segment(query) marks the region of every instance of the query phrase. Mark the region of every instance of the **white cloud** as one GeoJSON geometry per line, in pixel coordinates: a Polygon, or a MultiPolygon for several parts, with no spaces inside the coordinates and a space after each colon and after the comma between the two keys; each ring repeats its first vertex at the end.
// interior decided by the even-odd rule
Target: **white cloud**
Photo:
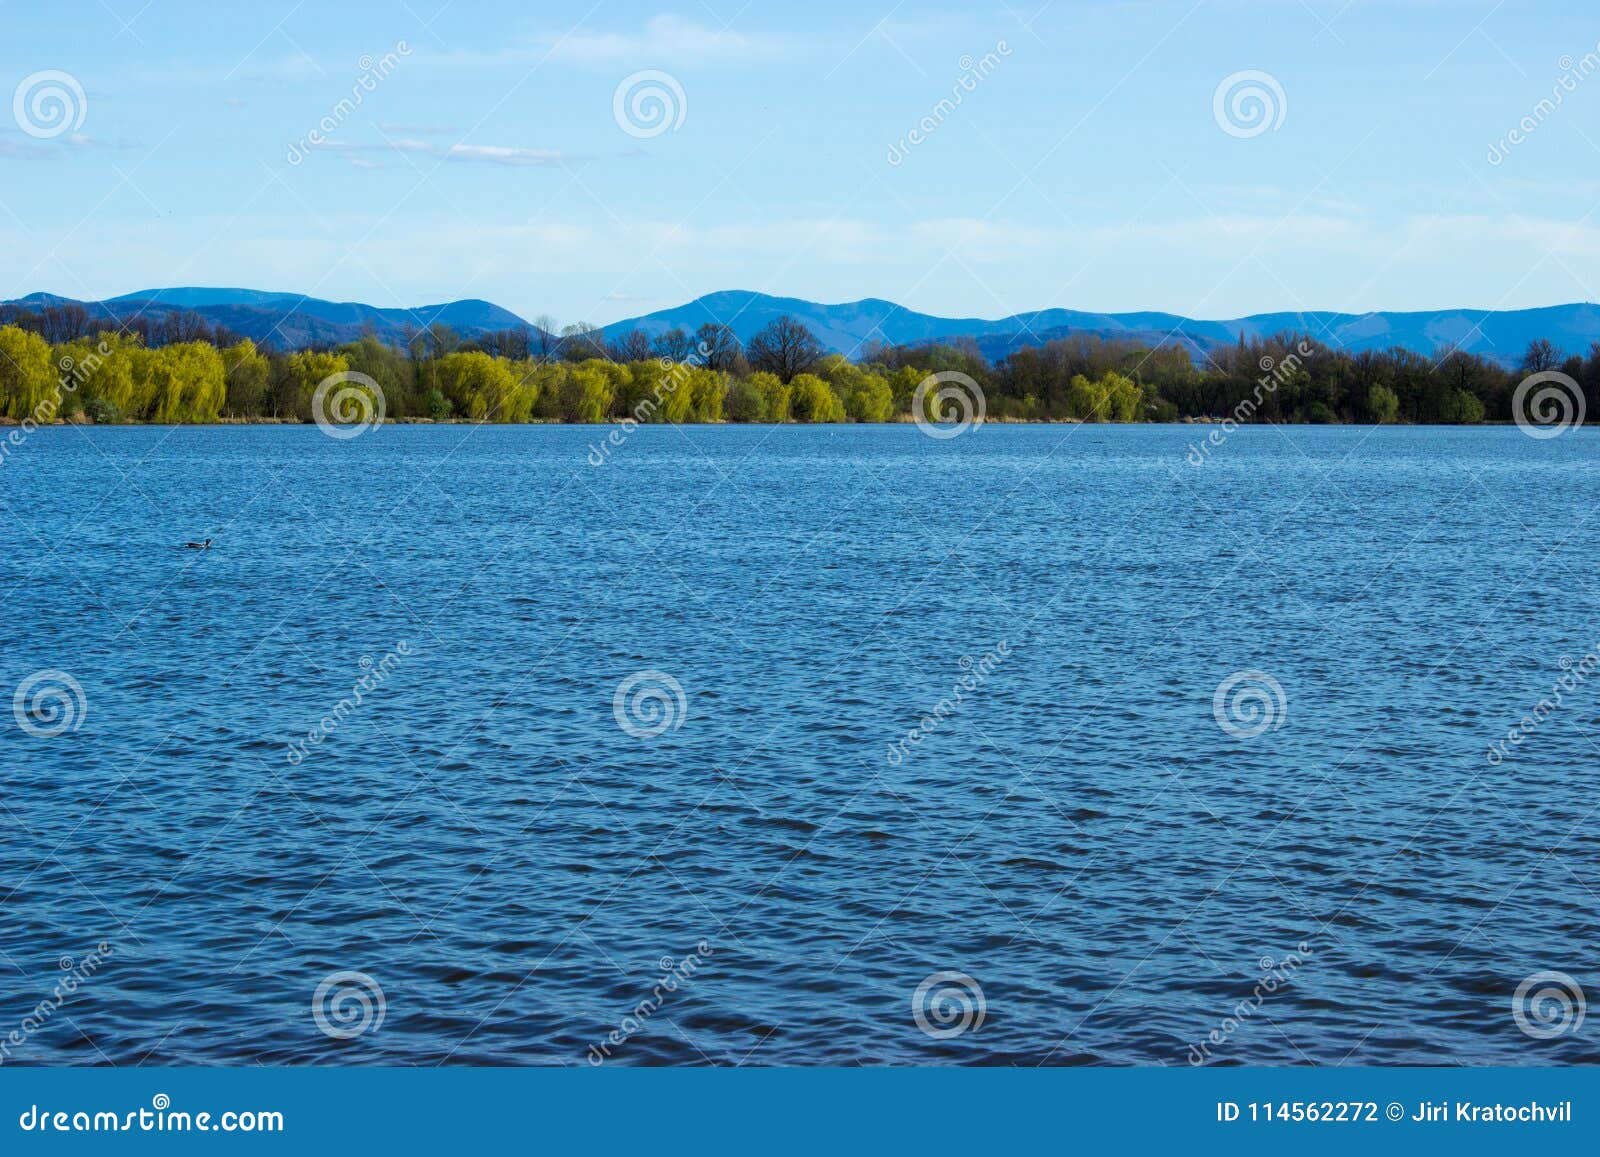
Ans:
{"type": "Polygon", "coordinates": [[[703,24],[673,15],[660,15],[651,19],[636,33],[576,31],[554,42],[550,49],[550,56],[583,62],[668,67],[711,61],[741,62],[758,57],[768,57],[793,48],[778,39],[745,34],[734,28],[703,24]]]}
{"type": "MultiPolygon", "coordinates": [[[[559,165],[568,160],[567,156],[559,151],[516,146],[455,144],[446,146],[414,138],[399,138],[383,144],[356,144],[339,141],[326,141],[307,145],[308,150],[332,152],[350,155],[371,153],[398,152],[424,155],[448,161],[480,162],[519,167],[559,165]]],[[[379,167],[369,162],[356,167],[371,168],[379,167]]]]}

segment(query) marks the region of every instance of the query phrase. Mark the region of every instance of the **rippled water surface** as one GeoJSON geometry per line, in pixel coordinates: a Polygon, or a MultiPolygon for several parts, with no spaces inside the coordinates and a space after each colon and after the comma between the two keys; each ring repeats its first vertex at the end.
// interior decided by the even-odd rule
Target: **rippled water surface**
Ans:
{"type": "MultiPolygon", "coordinates": [[[[387,427],[344,442],[303,427],[54,429],[33,434],[0,465],[3,694],[39,671],[71,675],[84,692],[71,730],[0,716],[0,1034],[20,1030],[8,1060],[50,1063],[586,1063],[600,1044],[621,1064],[1189,1063],[1204,1044],[1213,1063],[1594,1063],[1599,1019],[1543,1040],[1519,1028],[1512,995],[1530,974],[1557,970],[1600,992],[1597,669],[1492,763],[1485,754],[1600,643],[1598,441],[1588,430],[1540,442],[1511,429],[1245,429],[1196,467],[1185,455],[1204,427],[988,427],[942,442],[907,427],[642,428],[593,466],[594,427],[387,427]],[[382,989],[361,1036],[328,1036],[311,1011],[319,983],[351,969],[382,989]],[[664,696],[613,705],[619,684],[640,671],[664,696]],[[913,994],[938,972],[969,1007],[913,994]],[[1242,671],[1246,695],[1214,715],[1217,686],[1242,671]],[[60,977],[88,972],[59,1002],[60,977]]],[[[334,1030],[361,1021],[354,997],[327,1011],[334,1030]]]]}

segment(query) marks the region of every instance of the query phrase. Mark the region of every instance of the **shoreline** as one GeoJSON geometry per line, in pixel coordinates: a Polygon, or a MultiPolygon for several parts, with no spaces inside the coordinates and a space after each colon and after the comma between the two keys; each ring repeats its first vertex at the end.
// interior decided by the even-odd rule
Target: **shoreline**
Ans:
{"type": "MultiPolygon", "coordinates": [[[[50,429],[208,429],[263,427],[318,427],[316,422],[266,419],[244,419],[189,423],[131,422],[105,423],[83,422],[60,422],[34,425],[32,432],[50,429]]],[[[1411,423],[1399,422],[1371,424],[1294,422],[1237,423],[1234,432],[1254,427],[1346,429],[1369,431],[1379,428],[1432,430],[1516,428],[1516,422],[1499,420],[1474,423],[1411,423]]],[[[1184,419],[1172,422],[1086,422],[1074,419],[1024,419],[999,418],[987,420],[980,425],[1011,426],[1095,426],[1103,428],[1183,428],[1195,426],[1210,428],[1224,425],[1224,419],[1184,419]]],[[[560,428],[603,429],[621,427],[623,419],[597,423],[579,423],[554,421],[500,422],[453,418],[449,419],[385,419],[382,426],[487,426],[499,428],[560,428]]],[[[678,423],[637,423],[641,426],[678,426],[700,428],[886,428],[916,425],[910,421],[874,423],[856,422],[799,423],[689,421],[678,423]]],[[[13,419],[0,417],[0,437],[7,436],[4,432],[24,429],[24,424],[13,419]]]]}

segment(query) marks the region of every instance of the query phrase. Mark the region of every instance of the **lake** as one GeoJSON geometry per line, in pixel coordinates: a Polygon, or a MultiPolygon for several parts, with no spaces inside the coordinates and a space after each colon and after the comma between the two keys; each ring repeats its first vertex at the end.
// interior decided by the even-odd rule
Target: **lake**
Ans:
{"type": "Polygon", "coordinates": [[[0,465],[5,690],[23,693],[0,723],[0,1034],[9,1064],[1556,1064],[1600,1062],[1596,1035],[1553,972],[1595,988],[1600,841],[1593,818],[1600,753],[1600,474],[1589,429],[1540,442],[1513,428],[1244,428],[1194,462],[1204,426],[986,426],[946,440],[906,427],[641,427],[589,460],[606,427],[389,426],[342,441],[311,427],[65,428],[35,432],[0,465]]]}

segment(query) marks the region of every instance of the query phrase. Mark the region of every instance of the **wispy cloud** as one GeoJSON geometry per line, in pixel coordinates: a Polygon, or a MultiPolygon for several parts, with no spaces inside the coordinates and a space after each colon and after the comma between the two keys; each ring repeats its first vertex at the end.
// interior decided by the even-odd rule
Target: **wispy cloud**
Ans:
{"type": "Polygon", "coordinates": [[[386,122],[379,122],[378,128],[385,133],[405,134],[422,136],[437,135],[448,135],[459,131],[455,126],[445,125],[421,125],[386,122]]]}
{"type": "Polygon", "coordinates": [[[70,133],[51,140],[36,140],[20,141],[12,138],[0,137],[0,157],[26,161],[52,160],[74,151],[109,150],[130,150],[142,147],[138,142],[123,139],[105,140],[78,133],[70,133]]]}
{"type": "MultiPolygon", "coordinates": [[[[566,154],[553,150],[517,146],[456,144],[448,146],[415,138],[398,138],[383,144],[358,144],[336,141],[327,141],[307,145],[309,151],[325,151],[349,155],[354,165],[362,154],[397,152],[428,156],[447,161],[488,163],[508,166],[527,167],[558,165],[569,159],[566,154]]],[[[369,162],[356,167],[373,168],[379,167],[369,162]]]]}
{"type": "Polygon", "coordinates": [[[592,63],[668,66],[714,61],[736,62],[793,51],[794,44],[777,38],[743,33],[733,28],[701,23],[673,15],[659,15],[650,20],[637,32],[576,31],[558,40],[550,50],[553,57],[592,63]]]}

